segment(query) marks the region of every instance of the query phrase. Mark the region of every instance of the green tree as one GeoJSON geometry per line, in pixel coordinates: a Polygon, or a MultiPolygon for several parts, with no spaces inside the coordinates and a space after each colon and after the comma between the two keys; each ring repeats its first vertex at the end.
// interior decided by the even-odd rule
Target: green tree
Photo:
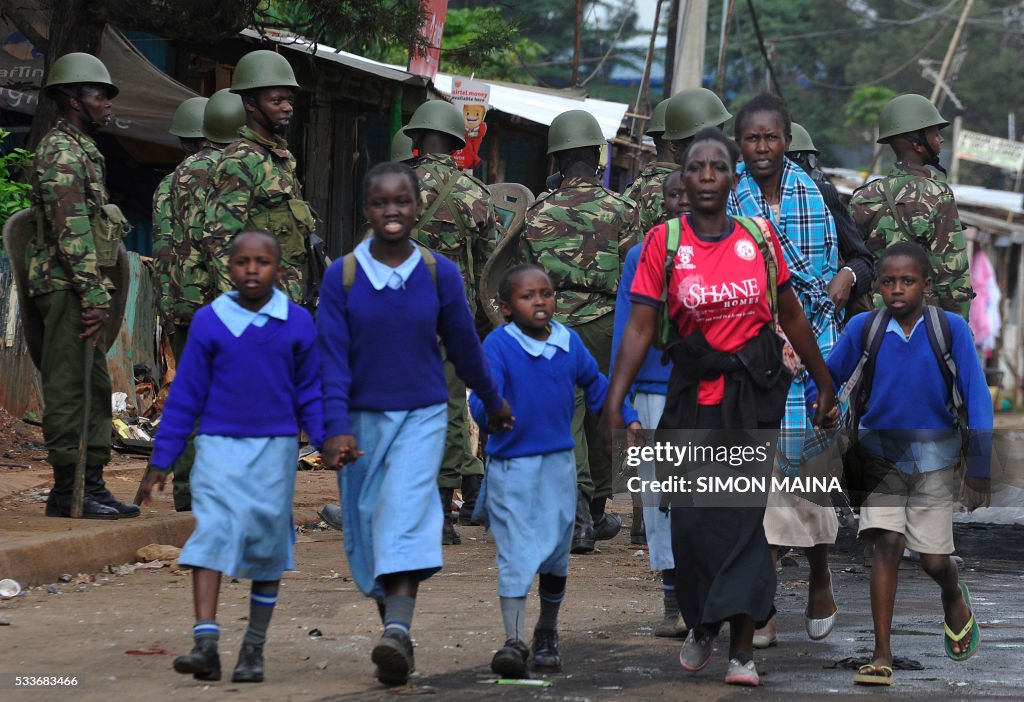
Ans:
{"type": "MultiPolygon", "coordinates": [[[[34,157],[32,152],[19,148],[15,148],[0,157],[0,227],[14,214],[31,205],[31,186],[15,179],[19,175],[22,168],[31,162],[34,157]]],[[[0,128],[0,148],[11,134],[0,128]]],[[[3,243],[0,239],[0,251],[3,251],[3,243]]]]}

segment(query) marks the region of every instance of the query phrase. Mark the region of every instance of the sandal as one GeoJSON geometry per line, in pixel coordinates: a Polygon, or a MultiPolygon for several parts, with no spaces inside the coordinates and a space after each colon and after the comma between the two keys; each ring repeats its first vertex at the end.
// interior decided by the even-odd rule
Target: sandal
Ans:
{"type": "Polygon", "coordinates": [[[858,673],[853,680],[855,684],[872,685],[892,685],[893,671],[892,666],[881,665],[877,665],[871,663],[860,666],[858,673]]]}
{"type": "Polygon", "coordinates": [[[960,662],[968,659],[976,653],[980,643],[980,628],[973,613],[970,595],[966,584],[961,581],[960,586],[964,600],[971,613],[962,630],[958,633],[953,632],[944,619],[944,647],[946,655],[953,660],[960,662]],[[952,650],[951,642],[957,643],[964,639],[968,634],[971,638],[967,650],[957,653],[952,650]]]}

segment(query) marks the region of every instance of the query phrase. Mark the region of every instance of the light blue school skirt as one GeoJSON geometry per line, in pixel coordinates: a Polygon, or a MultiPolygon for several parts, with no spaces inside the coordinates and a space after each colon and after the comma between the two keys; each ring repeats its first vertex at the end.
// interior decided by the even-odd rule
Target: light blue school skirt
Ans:
{"type": "MultiPolygon", "coordinates": [[[[649,552],[650,568],[655,571],[660,571],[674,568],[674,562],[671,539],[671,521],[669,512],[659,509],[663,493],[647,490],[642,495],[644,523],[649,552]]],[[[643,428],[649,430],[649,436],[653,436],[653,431],[658,427],[666,402],[666,396],[654,393],[637,393],[634,400],[634,406],[643,428]]],[[[636,468],[641,481],[656,481],[656,465],[654,461],[644,461],[636,468]]]]}
{"type": "Polygon", "coordinates": [[[294,569],[295,532],[292,517],[292,510],[298,455],[297,436],[240,438],[199,434],[195,440],[196,454],[190,478],[193,513],[196,525],[179,558],[180,564],[219,571],[235,578],[257,580],[279,580],[285,570],[294,569]]]}
{"type": "Polygon", "coordinates": [[[574,526],[576,499],[576,466],[573,450],[567,450],[556,453],[508,459],[490,458],[487,465],[485,507],[497,549],[498,579],[498,593],[500,597],[526,597],[536,574],[567,575],[574,526]]]}
{"type": "Polygon", "coordinates": [[[344,544],[352,576],[362,593],[380,600],[384,597],[380,576],[417,570],[423,580],[442,568],[441,538],[443,515],[437,485],[447,429],[446,402],[409,411],[351,412],[352,431],[365,455],[338,472],[339,490],[343,506],[344,544]]]}

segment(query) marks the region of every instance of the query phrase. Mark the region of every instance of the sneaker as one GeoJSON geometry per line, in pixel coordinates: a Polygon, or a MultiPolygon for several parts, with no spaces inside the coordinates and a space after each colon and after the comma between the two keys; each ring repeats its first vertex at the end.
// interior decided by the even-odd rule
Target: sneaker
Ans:
{"type": "Polygon", "coordinates": [[[243,643],[236,666],[233,672],[232,682],[239,683],[256,683],[264,681],[264,663],[262,646],[243,643]]]}
{"type": "Polygon", "coordinates": [[[694,630],[690,631],[681,649],[679,657],[680,666],[685,670],[692,672],[700,671],[707,666],[711,659],[713,652],[714,635],[709,632],[704,633],[698,640],[694,630]]]}
{"type": "Polygon", "coordinates": [[[380,682],[386,685],[396,686],[405,684],[414,669],[413,644],[408,634],[397,628],[386,629],[370,657],[377,666],[376,676],[380,682]]]}
{"type": "Polygon", "coordinates": [[[491,671],[503,678],[523,679],[527,677],[527,661],[530,653],[526,643],[518,639],[511,638],[505,641],[504,646],[495,653],[491,662],[491,671]]]}
{"type": "Polygon", "coordinates": [[[594,536],[596,540],[609,540],[617,536],[621,529],[622,523],[622,519],[619,515],[605,512],[594,521],[594,536]]]}
{"type": "Polygon", "coordinates": [[[183,674],[192,674],[195,679],[207,681],[216,681],[221,679],[221,667],[216,640],[206,639],[198,640],[189,654],[179,656],[173,660],[173,670],[183,674]]]}
{"type": "Polygon", "coordinates": [[[737,658],[730,659],[724,681],[727,684],[756,687],[759,686],[759,676],[753,660],[750,660],[743,664],[737,658]]]}
{"type": "Polygon", "coordinates": [[[550,629],[535,629],[532,646],[533,652],[531,663],[532,670],[543,673],[556,673],[562,671],[562,663],[558,649],[558,634],[556,630],[550,629]]]}

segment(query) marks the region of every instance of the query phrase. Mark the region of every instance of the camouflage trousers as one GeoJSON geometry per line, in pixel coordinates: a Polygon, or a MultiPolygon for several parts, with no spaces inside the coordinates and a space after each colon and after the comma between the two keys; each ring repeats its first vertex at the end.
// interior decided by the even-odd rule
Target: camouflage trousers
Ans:
{"type": "MultiPolygon", "coordinates": [[[[190,437],[183,452],[172,465],[173,477],[172,481],[174,506],[177,511],[191,511],[190,475],[195,456],[194,433],[190,437]]],[[[177,366],[180,362],[188,336],[189,325],[174,324],[174,332],[170,337],[172,352],[177,366]]]]}
{"type": "Polygon", "coordinates": [[[466,386],[456,373],[453,365],[445,359],[444,364],[445,378],[448,390],[447,417],[448,421],[444,455],[438,479],[438,486],[442,489],[460,489],[462,477],[468,475],[483,475],[484,469],[482,461],[471,451],[469,437],[469,426],[467,416],[466,386]]]}
{"type": "MultiPolygon", "coordinates": [[[[80,298],[71,290],[60,290],[32,298],[44,325],[41,364],[40,368],[44,405],[42,428],[50,465],[56,466],[75,465],[78,460],[79,435],[85,410],[85,342],[78,337],[82,331],[80,298]]],[[[111,401],[111,382],[107,365],[105,344],[101,341],[96,347],[91,368],[91,388],[89,402],[89,422],[87,430],[87,467],[102,467],[110,461],[112,424],[111,401]]]]}
{"type": "MultiPolygon", "coordinates": [[[[590,499],[608,497],[613,494],[613,473],[611,461],[606,452],[599,425],[599,415],[585,406],[584,392],[577,387],[575,395],[575,410],[572,422],[572,431],[575,444],[574,454],[576,459],[578,488],[590,499]]],[[[608,313],[598,319],[573,327],[587,349],[594,357],[601,372],[607,376],[609,369],[612,341],[614,314],[608,313]]]]}

